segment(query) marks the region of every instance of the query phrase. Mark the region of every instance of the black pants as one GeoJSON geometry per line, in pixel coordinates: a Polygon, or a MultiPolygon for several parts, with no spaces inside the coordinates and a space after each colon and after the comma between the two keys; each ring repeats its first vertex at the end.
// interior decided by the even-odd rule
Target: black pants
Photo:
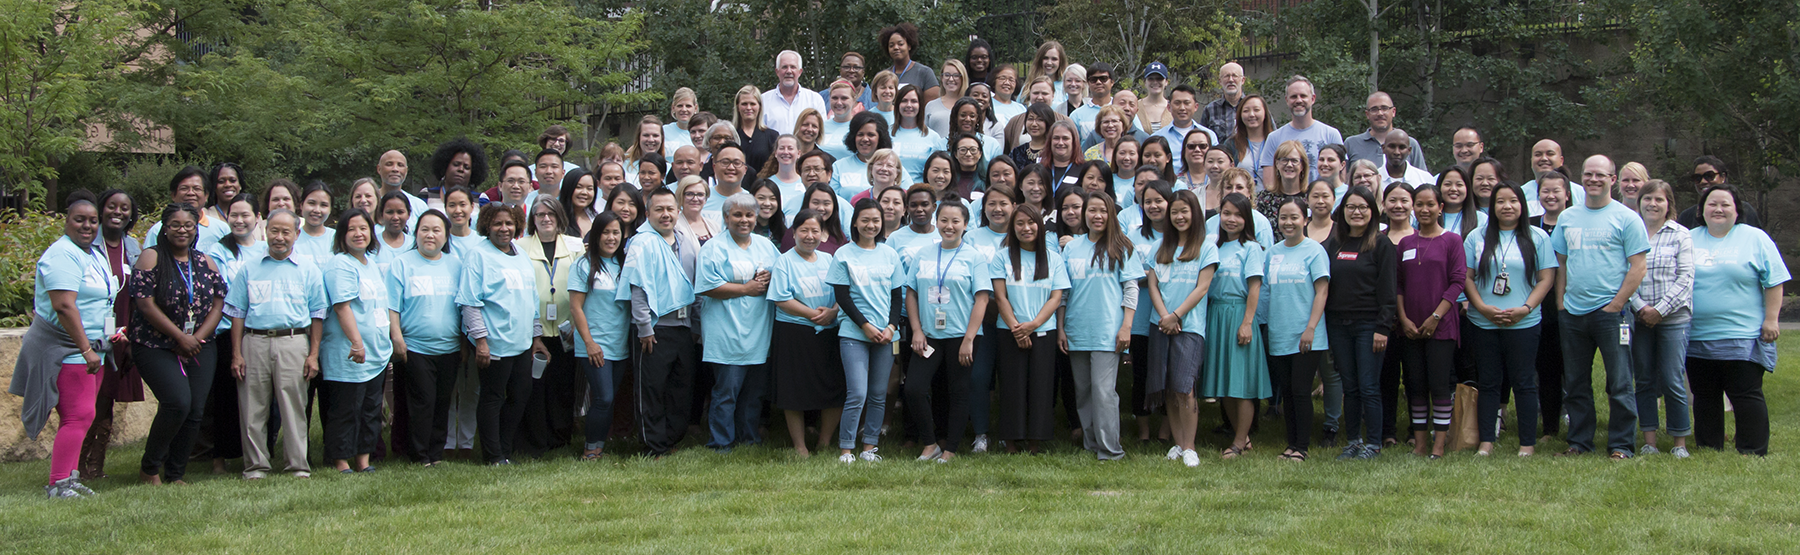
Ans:
{"type": "Polygon", "coordinates": [[[1294,354],[1269,357],[1270,373],[1281,377],[1287,397],[1282,404],[1287,436],[1288,448],[1303,453],[1308,451],[1313,422],[1313,408],[1311,396],[1312,384],[1318,373],[1324,351],[1308,351],[1294,354]]]}
{"type": "Polygon", "coordinates": [[[1435,339],[1406,339],[1401,342],[1401,352],[1405,373],[1406,393],[1414,431],[1425,430],[1448,431],[1453,405],[1453,395],[1456,383],[1456,366],[1457,346],[1455,341],[1435,339]]]}
{"type": "Polygon", "coordinates": [[[998,425],[995,431],[1000,440],[1051,440],[1054,434],[1055,338],[1051,333],[1032,337],[1031,348],[1021,349],[1008,331],[1001,331],[1004,335],[997,340],[996,369],[998,408],[998,425]]]}
{"type": "Polygon", "coordinates": [[[1713,360],[1688,357],[1686,361],[1688,378],[1691,384],[1694,435],[1697,446],[1714,449],[1724,449],[1724,419],[1722,397],[1729,397],[1732,404],[1736,425],[1735,446],[1740,454],[1767,455],[1770,429],[1767,405],[1762,389],[1765,371],[1763,367],[1753,362],[1713,360]]]}
{"type": "Polygon", "coordinates": [[[198,431],[214,378],[216,355],[216,343],[205,343],[194,359],[179,360],[172,350],[133,346],[133,355],[143,380],[158,400],[158,410],[149,430],[141,463],[141,473],[153,475],[161,474],[165,482],[181,480],[184,476],[193,441],[198,431]]]}
{"type": "Polygon", "coordinates": [[[969,417],[971,380],[969,367],[962,365],[957,357],[962,343],[961,336],[947,339],[927,339],[926,344],[935,350],[930,358],[913,354],[906,375],[905,397],[909,415],[914,418],[913,427],[922,445],[937,443],[944,451],[957,452],[969,417]],[[945,372],[947,395],[933,399],[933,383],[941,368],[945,372]],[[935,417],[939,405],[944,406],[945,421],[939,423],[935,417]],[[941,438],[937,435],[940,429],[946,431],[941,438]]]}
{"type": "Polygon", "coordinates": [[[491,361],[487,367],[479,370],[481,385],[477,408],[477,432],[485,463],[494,464],[510,458],[518,438],[520,426],[531,391],[533,381],[531,377],[532,353],[528,350],[519,354],[491,361]]]}
{"type": "Polygon", "coordinates": [[[383,419],[382,401],[388,371],[384,370],[368,381],[358,383],[325,381],[321,392],[330,400],[324,406],[326,410],[323,416],[324,456],[327,461],[348,460],[360,455],[373,454],[379,442],[383,419]]]}
{"type": "Polygon", "coordinates": [[[522,456],[540,457],[547,451],[567,445],[572,437],[575,405],[578,395],[578,384],[582,383],[573,352],[564,350],[561,338],[552,335],[540,338],[552,355],[541,378],[533,380],[532,391],[527,402],[525,416],[521,426],[519,450],[522,456]]]}
{"type": "Polygon", "coordinates": [[[671,452],[685,435],[690,418],[693,400],[692,383],[697,361],[693,336],[689,327],[657,326],[654,331],[656,343],[652,351],[638,353],[634,358],[638,363],[637,395],[641,436],[649,453],[658,456],[671,452]]]}
{"type": "Polygon", "coordinates": [[[1380,381],[1381,385],[1382,408],[1381,415],[1383,440],[1395,439],[1397,435],[1396,414],[1402,379],[1401,344],[1406,338],[1397,334],[1390,338],[1390,343],[1384,355],[1380,381]]]}
{"type": "Polygon", "coordinates": [[[1549,436],[1559,436],[1561,432],[1561,419],[1565,391],[1563,387],[1564,379],[1564,361],[1561,340],[1560,311],[1546,307],[1542,312],[1541,329],[1536,358],[1536,370],[1539,386],[1540,420],[1543,434],[1549,436]]]}
{"type": "Polygon", "coordinates": [[[462,352],[457,352],[441,355],[428,355],[408,351],[403,374],[396,384],[404,383],[405,400],[401,401],[407,406],[408,430],[406,441],[410,443],[410,453],[415,462],[429,463],[442,460],[448,433],[448,410],[455,387],[458,371],[462,363],[462,352]]]}
{"type": "MultiPolygon", "coordinates": [[[[238,459],[243,455],[237,398],[235,394],[208,395],[199,431],[194,441],[193,459],[238,459]]],[[[213,336],[217,358],[211,391],[235,392],[238,382],[230,371],[218,372],[218,368],[228,368],[233,351],[229,332],[220,332],[213,336]]]]}
{"type": "Polygon", "coordinates": [[[1470,335],[1464,336],[1470,355],[1478,364],[1479,390],[1477,417],[1480,427],[1479,436],[1481,441],[1492,442],[1497,440],[1500,419],[1499,411],[1506,405],[1502,395],[1509,390],[1515,394],[1519,441],[1522,447],[1536,445],[1539,408],[1537,373],[1531,365],[1535,360],[1541,327],[1534,326],[1521,329],[1487,329],[1475,328],[1470,335]]]}
{"type": "Polygon", "coordinates": [[[1149,344],[1147,335],[1132,335],[1130,341],[1130,361],[1132,368],[1132,384],[1129,397],[1120,394],[1122,398],[1129,399],[1130,410],[1134,416],[1143,417],[1152,414],[1151,405],[1148,398],[1149,393],[1145,390],[1147,378],[1149,344]]]}

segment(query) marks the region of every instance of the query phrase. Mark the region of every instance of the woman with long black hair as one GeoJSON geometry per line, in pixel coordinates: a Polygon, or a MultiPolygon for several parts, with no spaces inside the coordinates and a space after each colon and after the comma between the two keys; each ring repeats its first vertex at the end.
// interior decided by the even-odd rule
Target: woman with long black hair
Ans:
{"type": "Polygon", "coordinates": [[[159,409],[147,437],[139,478],[149,484],[181,483],[211,387],[217,359],[213,337],[222,314],[227,285],[212,260],[193,249],[199,236],[200,209],[192,204],[171,204],[162,211],[157,245],[143,252],[126,287],[136,303],[129,334],[134,345],[133,356],[145,381],[159,401],[159,409]]]}

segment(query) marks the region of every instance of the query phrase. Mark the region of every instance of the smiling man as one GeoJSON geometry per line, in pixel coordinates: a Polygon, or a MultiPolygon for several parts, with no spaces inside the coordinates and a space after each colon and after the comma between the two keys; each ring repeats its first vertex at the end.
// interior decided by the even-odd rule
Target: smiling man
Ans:
{"type": "Polygon", "coordinates": [[[792,133],[799,113],[809,108],[825,113],[827,105],[819,93],[805,88],[799,82],[803,70],[801,56],[793,50],[784,50],[777,55],[775,66],[778,82],[777,86],[761,93],[764,124],[782,134],[792,133]]]}
{"type": "MultiPolygon", "coordinates": [[[[1368,96],[1365,107],[1365,115],[1370,125],[1366,131],[1348,138],[1344,143],[1348,153],[1349,163],[1365,159],[1373,161],[1380,165],[1386,164],[1384,152],[1386,148],[1388,134],[1395,129],[1393,125],[1398,112],[1398,108],[1388,93],[1378,91],[1368,96]]],[[[1408,165],[1423,170],[1428,170],[1420,145],[1416,139],[1409,139],[1409,153],[1405,161],[1408,165]]]]}
{"type": "MultiPolygon", "coordinates": [[[[1264,144],[1277,146],[1289,140],[1299,141],[1305,148],[1310,170],[1309,179],[1317,179],[1317,162],[1319,150],[1328,144],[1344,144],[1343,137],[1337,129],[1314,118],[1313,108],[1319,98],[1312,82],[1303,76],[1295,75],[1289,81],[1285,90],[1285,100],[1293,116],[1292,120],[1270,134],[1264,144]]],[[[1263,183],[1276,183],[1275,153],[1279,148],[1265,148],[1257,164],[1264,177],[1263,183]]]]}

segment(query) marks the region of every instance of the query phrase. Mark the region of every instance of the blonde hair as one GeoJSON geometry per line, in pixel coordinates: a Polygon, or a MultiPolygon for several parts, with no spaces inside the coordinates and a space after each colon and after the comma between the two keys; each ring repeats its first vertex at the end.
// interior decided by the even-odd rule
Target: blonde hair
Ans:
{"type": "Polygon", "coordinates": [[[940,73],[947,73],[947,69],[954,68],[961,77],[960,90],[952,91],[947,89],[943,91],[943,95],[954,99],[958,99],[965,96],[970,86],[970,82],[969,73],[964,64],[959,60],[953,58],[946,60],[942,67],[940,73]]]}
{"type": "MultiPolygon", "coordinates": [[[[641,160],[643,156],[641,142],[641,138],[644,125],[656,125],[660,132],[662,124],[661,120],[657,115],[644,115],[637,123],[637,127],[633,134],[633,141],[632,146],[625,151],[626,160],[641,160]]],[[[667,137],[662,138],[666,143],[667,137]]]]}
{"type": "Polygon", "coordinates": [[[698,106],[696,93],[691,88],[685,87],[680,87],[672,94],[670,104],[671,108],[678,102],[682,100],[687,100],[695,104],[697,110],[698,106]]]}
{"type": "Polygon", "coordinates": [[[873,188],[875,181],[873,170],[876,164],[881,161],[890,159],[894,162],[899,174],[895,176],[895,181],[892,185],[899,185],[905,178],[903,165],[896,152],[892,149],[879,149],[872,154],[866,165],[866,171],[869,183],[873,188]]]}
{"type": "Polygon", "coordinates": [[[755,101],[758,107],[758,114],[754,123],[754,128],[748,131],[766,129],[763,120],[763,115],[764,107],[761,98],[761,91],[753,85],[747,85],[740,88],[734,96],[733,103],[733,116],[732,123],[737,126],[741,126],[743,114],[739,111],[737,101],[747,94],[755,101]]]}
{"type": "MultiPolygon", "coordinates": [[[[1298,141],[1290,140],[1280,144],[1275,152],[1277,166],[1280,159],[1291,154],[1297,156],[1300,160],[1299,180],[1300,190],[1304,192],[1310,173],[1308,156],[1305,146],[1298,141]]],[[[1275,174],[1277,183],[1264,183],[1264,189],[1272,189],[1281,194],[1288,194],[1283,186],[1281,174],[1278,168],[1275,174]]]]}
{"type": "Polygon", "coordinates": [[[1084,81],[1087,79],[1087,73],[1086,68],[1079,64],[1070,63],[1066,65],[1062,72],[1062,76],[1066,79],[1066,77],[1072,74],[1084,81]]]}
{"type": "Polygon", "coordinates": [[[697,175],[689,175],[679,180],[675,189],[678,206],[685,205],[685,193],[688,188],[697,184],[699,185],[710,194],[710,189],[706,188],[706,183],[704,179],[697,175]]]}
{"type": "Polygon", "coordinates": [[[878,89],[882,87],[884,82],[890,82],[898,89],[898,77],[890,70],[881,70],[869,81],[869,85],[874,89],[878,89]]]}
{"type": "Polygon", "coordinates": [[[1221,188],[1225,184],[1231,183],[1233,179],[1241,179],[1248,183],[1254,195],[1255,181],[1252,175],[1246,170],[1240,167],[1234,166],[1223,171],[1219,179],[1221,188]]]}
{"type": "Polygon", "coordinates": [[[1119,118],[1121,122],[1121,137],[1130,133],[1129,119],[1124,114],[1122,109],[1114,105],[1109,104],[1100,108],[1094,119],[1094,127],[1096,135],[1100,127],[1100,122],[1108,116],[1114,116],[1119,118]]]}
{"type": "Polygon", "coordinates": [[[1647,182],[1651,180],[1647,168],[1641,163],[1633,161],[1625,164],[1619,168],[1618,173],[1621,177],[1624,173],[1630,172],[1634,173],[1647,182]]]}

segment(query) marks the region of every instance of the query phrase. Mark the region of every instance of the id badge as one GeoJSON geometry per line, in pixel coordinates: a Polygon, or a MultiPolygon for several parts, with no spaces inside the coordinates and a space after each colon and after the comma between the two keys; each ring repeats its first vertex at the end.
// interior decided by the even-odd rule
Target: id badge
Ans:
{"type": "Polygon", "coordinates": [[[553,303],[547,303],[544,309],[544,313],[547,320],[552,321],[556,321],[558,317],[557,314],[557,305],[553,303]]]}
{"type": "Polygon", "coordinates": [[[931,304],[949,304],[949,297],[947,287],[941,286],[933,286],[928,289],[928,302],[931,304]]]}
{"type": "Polygon", "coordinates": [[[104,317],[104,337],[110,339],[116,332],[116,325],[115,316],[109,314],[104,317]]]}
{"type": "Polygon", "coordinates": [[[1622,316],[1622,321],[1619,327],[1619,344],[1622,346],[1627,346],[1631,345],[1631,341],[1632,323],[1627,319],[1622,316]]]}
{"type": "Polygon", "coordinates": [[[1494,295],[1501,296],[1510,294],[1509,277],[1507,273],[1501,273],[1496,278],[1493,284],[1492,291],[1494,295]]]}
{"type": "Polygon", "coordinates": [[[688,307],[684,306],[678,309],[677,314],[677,319],[686,319],[688,316],[688,307]]]}
{"type": "Polygon", "coordinates": [[[947,329],[947,313],[942,309],[936,309],[934,316],[934,328],[941,331],[947,329]]]}
{"type": "Polygon", "coordinates": [[[183,333],[189,335],[194,335],[197,324],[197,319],[194,314],[190,311],[187,318],[182,327],[183,333]]]}

